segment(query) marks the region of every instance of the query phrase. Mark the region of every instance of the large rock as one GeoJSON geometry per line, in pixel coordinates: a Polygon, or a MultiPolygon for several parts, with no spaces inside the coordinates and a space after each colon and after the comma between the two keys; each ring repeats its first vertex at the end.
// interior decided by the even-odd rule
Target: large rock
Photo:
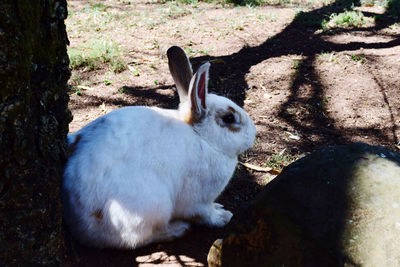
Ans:
{"type": "Polygon", "coordinates": [[[360,143],[323,149],[299,160],[290,165],[264,189],[257,201],[250,207],[244,209],[230,222],[228,230],[231,233],[222,240],[217,240],[210,251],[208,259],[210,266],[374,266],[400,266],[400,155],[381,147],[375,147],[360,143]]]}

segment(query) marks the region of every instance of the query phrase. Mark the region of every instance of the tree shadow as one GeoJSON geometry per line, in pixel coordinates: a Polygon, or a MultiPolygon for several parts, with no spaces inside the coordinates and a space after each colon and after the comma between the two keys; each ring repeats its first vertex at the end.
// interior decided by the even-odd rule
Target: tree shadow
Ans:
{"type": "MultiPolygon", "coordinates": [[[[170,85],[162,85],[155,87],[146,87],[138,86],[134,87],[130,86],[124,86],[118,89],[119,93],[129,97],[134,98],[134,105],[139,105],[158,106],[162,108],[174,109],[178,107],[179,101],[177,94],[174,89],[174,94],[160,93],[164,90],[172,90],[174,86],[170,85]]],[[[74,103],[74,109],[83,109],[91,106],[95,107],[103,103],[106,103],[110,105],[123,106],[128,106],[132,105],[132,101],[125,98],[121,98],[117,96],[112,98],[87,94],[85,94],[80,97],[86,100],[74,103]]]]}
{"type": "MultiPolygon", "coordinates": [[[[327,144],[350,143],[351,135],[357,131],[372,134],[376,140],[382,140],[389,146],[399,141],[393,129],[397,129],[394,120],[393,109],[389,110],[391,119],[390,134],[379,130],[358,128],[334,128],[334,119],[329,117],[324,110],[324,88],[314,66],[314,61],[322,51],[327,53],[358,50],[362,48],[367,49],[380,49],[394,47],[400,45],[400,36],[387,42],[368,43],[364,42],[334,43],[324,39],[327,35],[338,33],[367,32],[374,33],[399,21],[397,11],[399,4],[399,0],[392,0],[385,13],[381,15],[363,11],[368,16],[377,18],[375,26],[361,29],[333,29],[329,32],[316,33],[321,27],[321,23],[332,14],[342,12],[360,4],[359,0],[339,0],[331,4],[308,12],[300,12],[290,24],[281,32],[277,34],[259,46],[253,47],[246,46],[236,53],[220,57],[203,56],[191,59],[195,70],[202,62],[209,61],[222,60],[225,64],[214,64],[210,73],[212,84],[210,91],[226,96],[241,106],[243,106],[247,90],[250,90],[244,76],[250,72],[250,68],[268,59],[285,55],[301,55],[305,58],[299,62],[299,67],[293,79],[288,100],[279,107],[278,117],[301,132],[303,136],[310,135],[318,135],[322,137],[316,142],[305,138],[297,145],[301,147],[316,148],[327,144]],[[308,106],[313,109],[312,114],[304,121],[299,121],[295,116],[288,113],[288,107],[308,106]],[[305,97],[300,95],[302,86],[308,86],[312,88],[312,95],[305,97]]],[[[152,87],[137,87],[123,86],[124,94],[134,99],[134,101],[129,101],[91,97],[84,105],[98,105],[104,102],[120,106],[133,105],[152,105],[167,108],[176,108],[178,104],[176,92],[174,96],[160,93],[160,90],[173,88],[169,85],[152,87]]],[[[390,101],[385,97],[386,102],[390,101]]]]}
{"type": "Polygon", "coordinates": [[[173,85],[163,85],[153,88],[124,86],[124,93],[131,97],[137,99],[134,105],[146,105],[157,106],[162,108],[171,109],[177,109],[179,104],[179,97],[176,91],[177,90],[173,90],[173,94],[164,94],[160,92],[163,90],[167,90],[175,88],[173,85]]]}
{"type": "MultiPolygon", "coordinates": [[[[217,57],[226,64],[214,64],[211,75],[215,82],[218,92],[231,98],[243,107],[245,96],[245,91],[250,90],[245,80],[245,75],[250,72],[250,68],[270,58],[288,55],[301,55],[305,58],[299,62],[299,66],[292,83],[288,100],[280,106],[278,116],[290,125],[306,134],[313,134],[325,136],[318,142],[309,142],[305,138],[300,146],[315,148],[329,144],[346,143],[350,142],[351,133],[357,131],[370,133],[380,140],[384,140],[385,144],[394,144],[398,137],[372,129],[352,128],[339,129],[334,127],[334,119],[327,116],[323,109],[324,97],[324,88],[313,64],[318,54],[322,52],[331,52],[354,51],[361,48],[368,49],[378,49],[394,47],[400,45],[400,40],[399,36],[387,42],[381,42],[371,43],[363,42],[335,43],[325,40],[324,37],[330,34],[325,32],[317,33],[316,31],[321,27],[321,23],[333,13],[340,13],[354,6],[360,6],[360,1],[339,0],[327,6],[307,12],[300,12],[295,18],[284,30],[257,47],[245,47],[236,53],[227,56],[217,57]],[[310,117],[305,121],[298,121],[295,116],[288,113],[288,106],[312,106],[313,111],[310,117]],[[313,94],[305,97],[300,95],[301,86],[310,86],[313,94]],[[225,77],[226,79],[221,81],[216,77],[225,77]]],[[[384,14],[380,15],[374,27],[359,29],[342,29],[339,33],[349,33],[359,31],[368,31],[372,34],[398,21],[398,17],[392,16],[393,12],[389,7],[384,14]]],[[[218,58],[205,56],[194,59],[197,63],[207,60],[214,60],[218,58]]],[[[397,0],[393,0],[391,6],[395,7],[399,5],[397,0]]],[[[368,16],[378,16],[378,14],[369,13],[368,16]]],[[[393,119],[393,110],[389,110],[391,115],[393,119]]],[[[396,127],[392,125],[392,129],[396,127]]]]}
{"type": "MultiPolygon", "coordinates": [[[[223,60],[224,64],[214,64],[210,74],[213,85],[211,90],[228,97],[241,106],[244,105],[245,93],[249,89],[245,77],[252,67],[269,58],[287,55],[303,55],[304,59],[299,62],[299,67],[293,80],[288,99],[279,108],[278,116],[286,122],[306,135],[315,134],[324,136],[317,143],[304,137],[298,146],[310,148],[315,148],[323,145],[349,142],[349,136],[345,135],[347,131],[358,131],[367,133],[391,144],[394,140],[382,131],[374,129],[364,129],[358,128],[338,129],[333,126],[333,119],[326,115],[323,107],[324,95],[324,88],[313,64],[317,56],[321,51],[334,52],[357,50],[361,48],[386,48],[400,45],[400,38],[383,43],[373,43],[355,42],[344,44],[337,44],[323,40],[324,34],[315,34],[316,28],[329,14],[342,12],[354,5],[360,5],[359,1],[338,0],[330,5],[298,15],[284,30],[257,47],[245,47],[236,53],[218,58],[223,60]],[[311,105],[314,110],[307,119],[307,124],[296,119],[296,117],[287,112],[288,108],[293,105],[311,105]],[[300,97],[300,87],[306,84],[312,88],[312,95],[305,97],[300,97]]],[[[178,264],[185,266],[190,264],[183,259],[182,255],[201,263],[207,265],[207,253],[213,241],[223,235],[224,229],[210,229],[206,227],[195,226],[186,236],[173,242],[156,244],[132,251],[106,249],[101,251],[84,247],[76,243],[80,255],[85,255],[81,262],[81,266],[133,266],[139,264],[138,256],[150,255],[156,251],[161,251],[170,256],[174,256],[178,264]]],[[[232,181],[220,199],[223,205],[236,212],[242,204],[247,202],[245,194],[259,192],[263,188],[253,181],[253,176],[248,171],[241,169],[238,174],[239,179],[232,181]],[[239,198],[232,203],[232,196],[239,198]]],[[[170,89],[171,85],[156,87],[125,87],[124,94],[135,98],[135,105],[157,105],[166,108],[175,108],[178,103],[177,97],[161,94],[159,90],[170,89]]],[[[367,30],[372,32],[386,27],[394,21],[386,12],[374,27],[367,30]]],[[[216,60],[216,57],[205,56],[193,58],[194,69],[206,60],[216,60]]],[[[160,263],[168,261],[168,257],[156,257],[152,259],[148,259],[148,263],[160,263]]],[[[98,99],[96,103],[108,102],[108,99],[98,99]]],[[[128,105],[128,102],[115,102],[119,105],[128,105]]],[[[393,119],[393,109],[391,113],[393,119]]],[[[344,30],[350,32],[353,30],[344,30]]]]}

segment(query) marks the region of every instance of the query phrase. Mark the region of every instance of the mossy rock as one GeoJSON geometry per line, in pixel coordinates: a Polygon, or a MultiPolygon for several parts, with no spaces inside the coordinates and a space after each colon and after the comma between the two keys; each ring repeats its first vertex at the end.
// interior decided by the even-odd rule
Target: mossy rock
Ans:
{"type": "Polygon", "coordinates": [[[222,240],[216,241],[210,251],[208,259],[210,266],[383,266],[400,266],[400,154],[388,150],[384,148],[359,143],[328,148],[315,152],[289,165],[281,174],[268,184],[254,204],[244,209],[235,216],[228,227],[229,234],[222,240]]]}

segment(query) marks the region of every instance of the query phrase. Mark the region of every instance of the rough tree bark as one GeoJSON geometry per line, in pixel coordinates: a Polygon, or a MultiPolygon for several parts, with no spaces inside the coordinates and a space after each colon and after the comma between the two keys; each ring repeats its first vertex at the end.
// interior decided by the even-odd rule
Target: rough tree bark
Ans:
{"type": "Polygon", "coordinates": [[[0,175],[0,263],[8,265],[15,263],[22,266],[35,265],[49,265],[58,266],[65,261],[66,257],[62,226],[62,208],[60,200],[60,188],[62,169],[66,154],[66,137],[71,116],[68,108],[67,81],[70,77],[69,62],[66,50],[68,41],[64,21],[67,15],[67,0],[0,0],[0,175]]]}

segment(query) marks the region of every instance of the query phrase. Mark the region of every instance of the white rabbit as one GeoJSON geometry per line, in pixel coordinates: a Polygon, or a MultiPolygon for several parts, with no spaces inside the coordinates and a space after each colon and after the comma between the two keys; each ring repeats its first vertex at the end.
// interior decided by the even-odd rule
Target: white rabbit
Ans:
{"type": "Polygon", "coordinates": [[[180,100],[179,110],[168,110],[155,107],[138,106],[121,108],[103,116],[90,123],[75,133],[68,136],[70,154],[64,170],[63,183],[64,218],[71,232],[80,242],[93,247],[106,247],[135,248],[153,242],[171,239],[182,235],[189,226],[188,221],[219,227],[227,225],[233,214],[214,201],[226,186],[234,172],[238,155],[250,147],[254,143],[256,130],[253,123],[245,111],[227,98],[211,94],[207,91],[209,63],[203,64],[193,76],[189,60],[181,48],[174,46],[167,51],[170,70],[176,84],[180,100]]]}

